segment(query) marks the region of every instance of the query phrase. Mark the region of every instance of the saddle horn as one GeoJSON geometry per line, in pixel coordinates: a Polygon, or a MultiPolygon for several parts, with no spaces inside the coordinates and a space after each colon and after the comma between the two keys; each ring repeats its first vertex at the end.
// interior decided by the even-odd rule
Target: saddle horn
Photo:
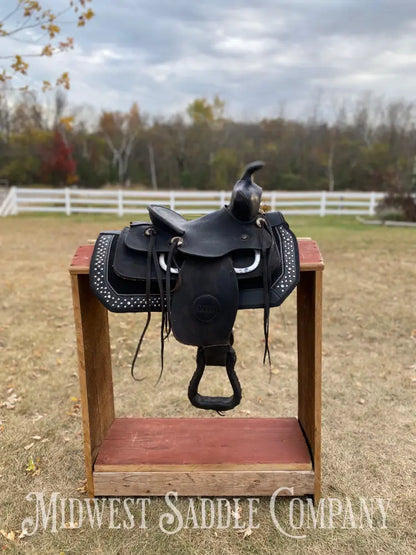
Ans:
{"type": "Polygon", "coordinates": [[[251,221],[255,219],[259,211],[261,202],[262,188],[252,181],[252,174],[256,171],[262,168],[265,164],[261,161],[256,161],[247,165],[243,174],[239,181],[236,182],[233,189],[229,206],[229,209],[232,215],[237,219],[241,221],[251,221]]]}

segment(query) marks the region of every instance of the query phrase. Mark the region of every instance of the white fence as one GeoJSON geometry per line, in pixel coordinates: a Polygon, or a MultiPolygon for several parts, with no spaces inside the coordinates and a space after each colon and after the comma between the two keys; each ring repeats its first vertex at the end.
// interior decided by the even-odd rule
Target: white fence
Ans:
{"type": "MultiPolygon", "coordinates": [[[[68,188],[62,189],[36,189],[11,187],[6,197],[0,205],[0,216],[14,215],[29,212],[54,212],[68,215],[80,213],[109,213],[121,216],[132,214],[147,214],[147,207],[150,203],[163,204],[184,214],[195,215],[204,214],[221,207],[229,201],[231,193],[222,191],[156,191],[96,190],[68,188]]],[[[286,215],[374,215],[377,204],[384,194],[375,192],[334,192],[318,191],[289,192],[263,191],[262,203],[272,210],[280,210],[286,215]]]]}

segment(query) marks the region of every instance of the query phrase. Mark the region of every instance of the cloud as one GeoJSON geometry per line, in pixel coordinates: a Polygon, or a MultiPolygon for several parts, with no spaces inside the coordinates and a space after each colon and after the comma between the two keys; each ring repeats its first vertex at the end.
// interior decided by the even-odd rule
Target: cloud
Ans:
{"type": "Polygon", "coordinates": [[[335,99],[352,98],[369,89],[388,97],[406,97],[413,100],[415,93],[413,82],[416,59],[416,14],[413,1],[392,2],[387,0],[360,2],[353,0],[284,0],[260,0],[255,3],[250,0],[195,2],[191,0],[143,0],[139,3],[132,0],[95,0],[92,5],[97,15],[85,28],[76,31],[76,49],[58,58],[33,61],[34,82],[38,83],[56,70],[68,69],[71,73],[72,85],[69,101],[76,103],[91,102],[98,108],[126,110],[136,100],[143,111],[156,115],[170,115],[182,109],[196,96],[211,97],[218,93],[226,102],[227,113],[235,117],[253,118],[276,115],[284,104],[287,115],[295,117],[306,114],[320,91],[335,99]]]}

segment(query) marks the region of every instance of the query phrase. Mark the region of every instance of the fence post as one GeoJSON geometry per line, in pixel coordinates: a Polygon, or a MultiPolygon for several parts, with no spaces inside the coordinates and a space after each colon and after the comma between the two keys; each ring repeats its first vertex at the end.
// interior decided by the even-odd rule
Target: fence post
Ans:
{"type": "Polygon", "coordinates": [[[375,215],[376,203],[376,194],[373,190],[373,192],[371,192],[369,206],[369,214],[370,216],[374,216],[375,215]]]}
{"type": "Polygon", "coordinates": [[[12,209],[13,207],[12,205],[14,193],[14,186],[10,187],[6,195],[3,200],[0,204],[0,217],[3,216],[7,216],[12,213],[12,209]]]}
{"type": "Polygon", "coordinates": [[[271,193],[271,211],[275,211],[276,209],[276,193],[277,192],[273,191],[271,193]]]}
{"type": "Polygon", "coordinates": [[[322,191],[321,194],[320,214],[321,217],[325,216],[326,208],[326,195],[327,195],[326,191],[322,191]]]}
{"type": "Polygon", "coordinates": [[[171,190],[170,193],[170,208],[171,210],[175,210],[175,194],[173,190],[171,190]]]}
{"type": "Polygon", "coordinates": [[[18,208],[18,191],[16,186],[13,186],[12,188],[11,203],[11,213],[12,215],[16,215],[19,213],[18,208]]]}
{"type": "Polygon", "coordinates": [[[70,189],[67,187],[66,186],[64,194],[65,198],[65,212],[67,216],[70,216],[71,214],[71,208],[70,189]]]}
{"type": "Polygon", "coordinates": [[[123,191],[124,190],[120,189],[118,191],[118,216],[121,217],[124,215],[123,204],[123,191]]]}
{"type": "Polygon", "coordinates": [[[220,204],[219,208],[221,209],[225,204],[226,200],[225,199],[225,192],[226,191],[222,190],[220,192],[220,204]]]}

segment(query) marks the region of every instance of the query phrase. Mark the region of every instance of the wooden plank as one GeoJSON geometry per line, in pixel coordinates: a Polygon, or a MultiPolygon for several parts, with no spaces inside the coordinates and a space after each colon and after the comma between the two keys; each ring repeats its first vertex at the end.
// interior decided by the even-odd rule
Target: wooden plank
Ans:
{"type": "Polygon", "coordinates": [[[297,290],[297,330],[298,352],[298,415],[299,421],[308,443],[312,456],[315,473],[315,500],[319,500],[321,487],[321,370],[322,348],[322,272],[303,272],[297,290]]]}
{"type": "Polygon", "coordinates": [[[263,469],[298,469],[307,470],[312,468],[309,451],[297,419],[292,418],[121,418],[115,420],[99,451],[94,468],[97,471],[112,471],[116,469],[124,471],[142,471],[163,468],[173,470],[185,465],[189,468],[232,469],[236,467],[258,470],[260,465],[263,469]]]}
{"type": "Polygon", "coordinates": [[[284,488],[281,495],[292,495],[288,488],[293,488],[293,495],[303,495],[314,494],[314,471],[257,471],[213,472],[150,472],[146,473],[138,472],[94,472],[94,487],[95,495],[104,496],[163,496],[170,491],[174,491],[180,496],[270,496],[279,488],[284,488]]]}
{"type": "Polygon", "coordinates": [[[324,268],[324,264],[323,259],[318,246],[316,242],[308,238],[298,238],[300,266],[300,271],[322,271],[324,268]]]}
{"type": "Polygon", "coordinates": [[[124,464],[121,460],[120,464],[114,465],[105,464],[107,465],[95,464],[92,471],[103,472],[148,472],[161,471],[176,472],[185,471],[189,472],[210,471],[234,471],[239,470],[264,471],[285,470],[283,471],[312,470],[313,466],[310,457],[308,463],[297,463],[293,462],[281,463],[264,463],[258,462],[254,464],[225,463],[211,464],[194,464],[190,463],[182,464],[124,464]]]}
{"type": "Polygon", "coordinates": [[[88,244],[79,246],[76,251],[71,262],[69,270],[71,274],[88,274],[89,272],[90,261],[93,253],[94,245],[92,244],[88,244]]]}
{"type": "Polygon", "coordinates": [[[94,495],[92,473],[92,467],[100,446],[114,419],[114,406],[111,361],[108,320],[108,312],[95,297],[90,290],[88,275],[71,275],[78,357],[79,379],[83,425],[85,465],[88,491],[92,495],[94,495]]]}
{"type": "MultiPolygon", "coordinates": [[[[300,266],[301,271],[322,270],[324,267],[323,259],[316,242],[308,238],[299,238],[298,241],[299,248],[300,266]]],[[[69,271],[73,274],[87,274],[89,271],[89,267],[94,245],[89,244],[80,246],[79,246],[72,260],[69,271]]]]}

